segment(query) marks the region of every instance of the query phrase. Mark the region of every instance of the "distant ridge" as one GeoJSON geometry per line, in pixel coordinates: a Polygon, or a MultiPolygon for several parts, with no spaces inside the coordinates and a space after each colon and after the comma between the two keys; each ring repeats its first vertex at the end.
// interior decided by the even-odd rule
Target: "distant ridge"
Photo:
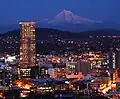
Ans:
{"type": "MultiPolygon", "coordinates": [[[[103,29],[91,31],[82,32],[78,33],[71,32],[58,30],[56,29],[41,28],[37,28],[36,31],[36,36],[37,40],[46,40],[51,39],[51,36],[49,35],[52,35],[56,36],[52,38],[68,39],[75,39],[88,38],[90,36],[120,36],[120,31],[119,31],[112,29],[103,29]]],[[[19,37],[20,33],[20,30],[13,30],[15,31],[10,31],[0,35],[3,36],[11,36],[15,37],[15,36],[19,38],[20,36],[19,37]]]]}

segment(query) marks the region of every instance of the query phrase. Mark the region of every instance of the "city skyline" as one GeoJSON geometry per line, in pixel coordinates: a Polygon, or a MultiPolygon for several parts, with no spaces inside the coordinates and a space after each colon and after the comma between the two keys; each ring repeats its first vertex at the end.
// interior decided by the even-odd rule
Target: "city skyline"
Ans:
{"type": "Polygon", "coordinates": [[[117,1],[109,0],[105,0],[107,1],[101,0],[102,1],[91,0],[93,1],[85,0],[78,0],[75,2],[74,0],[68,1],[69,0],[63,1],[64,0],[56,1],[54,0],[50,1],[46,0],[42,1],[41,0],[37,1],[28,0],[24,1],[23,0],[19,1],[14,1],[16,0],[11,1],[7,1],[5,0],[0,3],[0,11],[2,16],[0,16],[0,21],[1,21],[0,25],[16,24],[17,23],[20,21],[24,20],[25,21],[37,20],[40,21],[44,19],[51,19],[57,14],[61,11],[65,9],[67,9],[80,16],[86,17],[90,19],[103,21],[107,21],[115,23],[120,23],[119,18],[120,17],[119,10],[120,7],[119,6],[120,1],[116,0],[117,1]]]}
{"type": "Polygon", "coordinates": [[[69,98],[74,99],[114,99],[120,99],[120,15],[119,11],[120,7],[120,0],[55,0],[11,0],[3,0],[0,4],[0,10],[1,14],[0,19],[0,99],[41,99],[65,99],[69,98]]]}

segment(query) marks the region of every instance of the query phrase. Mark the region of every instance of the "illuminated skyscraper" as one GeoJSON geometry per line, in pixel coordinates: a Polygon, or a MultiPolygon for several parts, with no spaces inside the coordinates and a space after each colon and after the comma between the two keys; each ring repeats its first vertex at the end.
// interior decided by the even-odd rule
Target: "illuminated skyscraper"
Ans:
{"type": "Polygon", "coordinates": [[[33,67],[36,65],[36,48],[35,33],[35,22],[20,22],[21,27],[20,38],[20,57],[19,66],[22,70],[22,68],[33,67]]]}

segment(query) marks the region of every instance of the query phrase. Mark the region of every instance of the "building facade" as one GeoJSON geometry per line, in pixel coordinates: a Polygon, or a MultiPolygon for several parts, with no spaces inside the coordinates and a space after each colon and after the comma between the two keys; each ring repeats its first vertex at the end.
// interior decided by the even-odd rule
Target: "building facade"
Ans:
{"type": "Polygon", "coordinates": [[[22,68],[34,67],[36,64],[36,48],[35,33],[35,22],[20,22],[21,27],[20,38],[20,56],[19,67],[22,68]]]}
{"type": "Polygon", "coordinates": [[[78,72],[82,72],[84,74],[88,74],[91,70],[91,63],[87,60],[79,60],[76,65],[75,67],[75,71],[78,72]]]}

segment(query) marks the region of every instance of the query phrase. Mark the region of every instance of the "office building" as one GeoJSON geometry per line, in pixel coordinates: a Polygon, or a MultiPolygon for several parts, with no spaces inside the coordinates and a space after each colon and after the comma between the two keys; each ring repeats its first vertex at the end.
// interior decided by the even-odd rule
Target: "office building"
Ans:
{"type": "Polygon", "coordinates": [[[20,38],[20,56],[19,67],[23,69],[23,68],[34,67],[36,64],[36,50],[35,45],[36,47],[35,36],[35,22],[20,22],[21,27],[20,38]]]}
{"type": "Polygon", "coordinates": [[[87,60],[79,60],[76,65],[75,67],[75,71],[78,72],[82,72],[84,74],[88,74],[90,72],[91,68],[91,63],[87,60]]]}

